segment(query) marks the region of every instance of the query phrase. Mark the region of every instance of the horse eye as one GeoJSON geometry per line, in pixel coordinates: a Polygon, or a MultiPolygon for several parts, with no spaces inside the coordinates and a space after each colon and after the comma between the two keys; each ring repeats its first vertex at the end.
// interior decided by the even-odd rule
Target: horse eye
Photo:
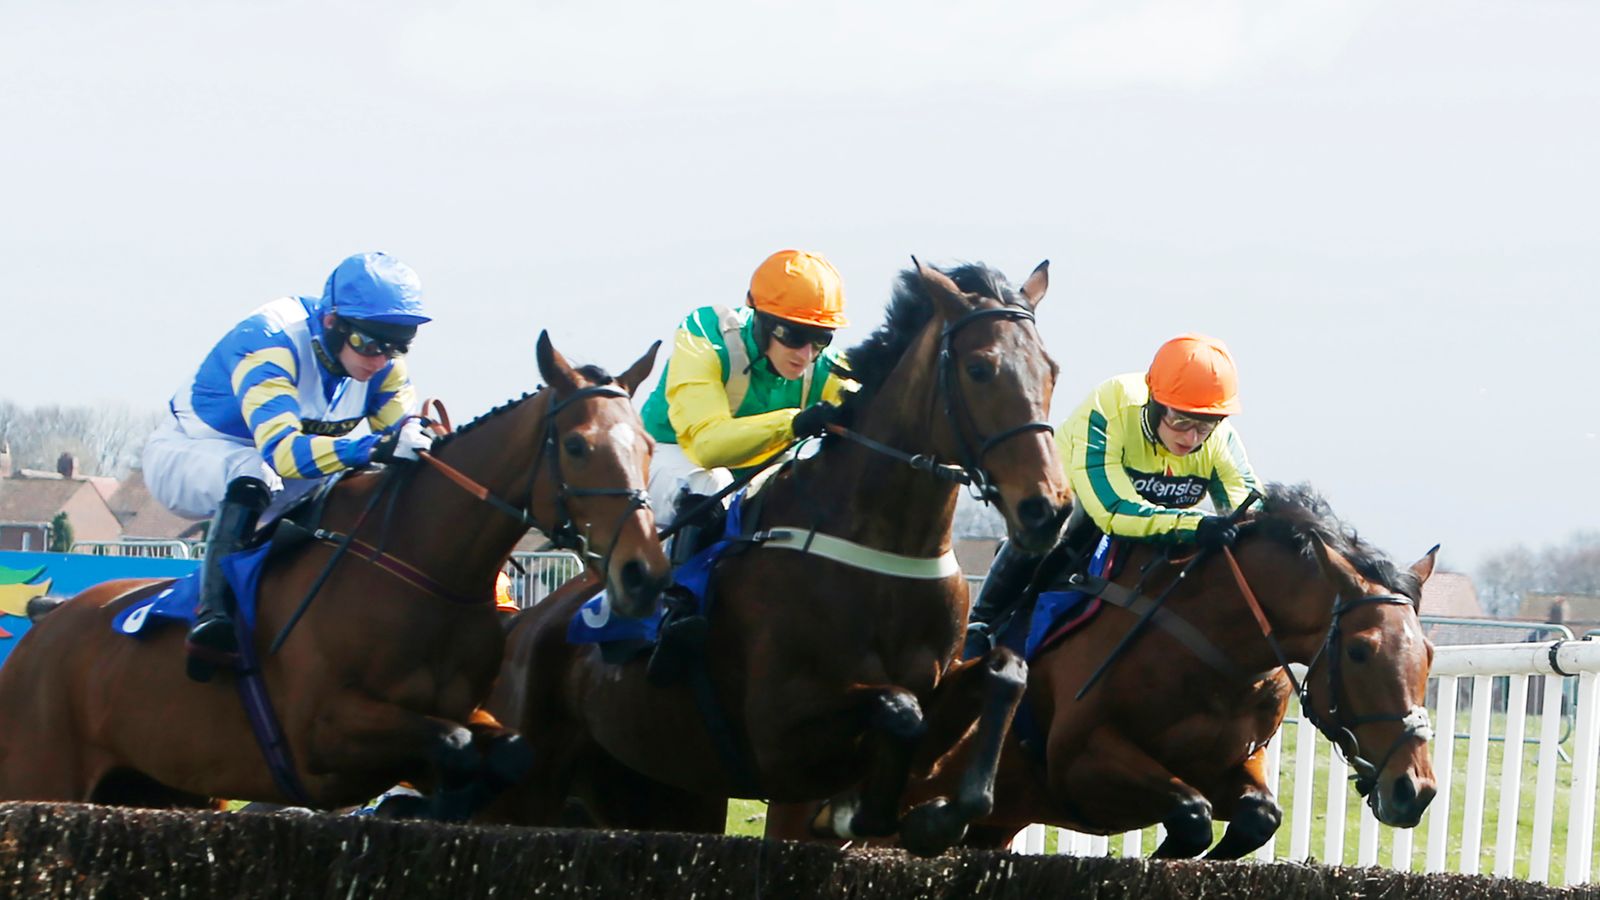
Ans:
{"type": "Polygon", "coordinates": [[[1348,649],[1347,654],[1348,658],[1354,663],[1364,663],[1371,657],[1371,648],[1364,642],[1353,643],[1348,649]]]}
{"type": "Polygon", "coordinates": [[[580,435],[570,435],[565,438],[563,444],[564,448],[569,455],[580,458],[586,455],[589,449],[586,441],[580,435]]]}
{"type": "Polygon", "coordinates": [[[995,368],[986,362],[972,362],[967,367],[967,372],[971,380],[977,383],[985,383],[992,380],[996,373],[995,368]]]}

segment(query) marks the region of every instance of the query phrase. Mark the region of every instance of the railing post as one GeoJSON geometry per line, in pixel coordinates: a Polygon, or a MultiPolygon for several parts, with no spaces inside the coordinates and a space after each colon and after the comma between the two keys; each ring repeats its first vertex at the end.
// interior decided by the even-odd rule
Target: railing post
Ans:
{"type": "Polygon", "coordinates": [[[1562,705],[1565,677],[1550,674],[1543,677],[1539,750],[1529,874],[1529,879],[1549,883],[1552,833],[1554,814],[1560,733],[1563,718],[1562,705]]]}
{"type": "Polygon", "coordinates": [[[1600,676],[1593,671],[1584,671],[1578,676],[1577,710],[1577,728],[1573,758],[1573,772],[1568,831],[1565,883],[1571,885],[1587,882],[1590,876],[1595,810],[1595,787],[1597,740],[1597,719],[1600,714],[1600,705],[1597,701],[1597,682],[1600,676]]]}
{"type": "Polygon", "coordinates": [[[1479,675],[1472,679],[1473,696],[1469,726],[1468,762],[1464,790],[1464,811],[1462,827],[1460,871],[1466,874],[1478,874],[1480,867],[1480,856],[1487,767],[1487,760],[1493,680],[1491,676],[1479,675]]]}
{"type": "Polygon", "coordinates": [[[1456,678],[1452,676],[1440,676],[1437,685],[1436,736],[1433,758],[1437,794],[1428,809],[1428,847],[1424,871],[1430,873],[1445,871],[1449,841],[1449,815],[1453,769],[1454,738],[1456,722],[1456,678]]]}
{"type": "Polygon", "coordinates": [[[1317,732],[1309,717],[1301,709],[1299,723],[1296,730],[1297,744],[1293,777],[1293,817],[1289,858],[1298,861],[1306,860],[1310,853],[1311,827],[1315,804],[1314,793],[1316,777],[1315,768],[1317,732]]]}
{"type": "Polygon", "coordinates": [[[1501,776],[1495,857],[1493,874],[1503,877],[1512,877],[1516,856],[1516,843],[1522,772],[1523,747],[1528,689],[1528,675],[1510,675],[1506,716],[1506,728],[1501,776]]]}

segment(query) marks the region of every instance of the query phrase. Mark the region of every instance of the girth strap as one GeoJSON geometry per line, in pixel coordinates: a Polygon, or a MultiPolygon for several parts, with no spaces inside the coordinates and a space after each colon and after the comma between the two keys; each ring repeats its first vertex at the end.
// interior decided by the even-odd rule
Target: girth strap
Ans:
{"type": "Polygon", "coordinates": [[[760,546],[793,550],[810,554],[874,573],[910,579],[937,580],[960,575],[960,566],[952,550],[937,557],[912,557],[880,550],[844,539],[811,530],[794,528],[776,528],[756,532],[749,540],[760,546]]]}

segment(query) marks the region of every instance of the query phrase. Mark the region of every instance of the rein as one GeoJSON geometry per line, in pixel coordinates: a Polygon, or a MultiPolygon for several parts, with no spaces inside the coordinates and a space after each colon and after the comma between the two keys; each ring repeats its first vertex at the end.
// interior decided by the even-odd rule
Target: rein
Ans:
{"type": "Polygon", "coordinates": [[[1426,707],[1414,706],[1403,713],[1385,713],[1345,718],[1338,701],[1342,681],[1340,666],[1340,622],[1343,615],[1359,607],[1370,605],[1411,605],[1411,599],[1393,593],[1366,595],[1347,601],[1336,595],[1329,626],[1322,645],[1307,667],[1307,681],[1303,683],[1294,675],[1281,644],[1231,551],[1223,547],[1223,553],[1245,600],[1300,701],[1302,712],[1322,734],[1330,740],[1354,771],[1351,777],[1359,794],[1376,810],[1377,795],[1372,792],[1380,773],[1401,745],[1414,738],[1426,742],[1434,736],[1426,707]],[[1376,764],[1361,756],[1353,729],[1366,724],[1391,721],[1402,723],[1403,729],[1376,764]],[[1317,712],[1310,698],[1310,671],[1324,655],[1328,661],[1327,680],[1331,721],[1317,712]]]}
{"type": "Polygon", "coordinates": [[[1034,421],[1022,424],[985,438],[977,434],[978,446],[975,452],[962,422],[972,423],[970,408],[956,378],[953,340],[960,330],[979,320],[992,319],[1019,322],[1035,322],[1033,311],[1015,305],[972,310],[947,326],[941,332],[938,368],[938,383],[945,415],[957,437],[961,450],[961,463],[955,464],[938,462],[931,454],[910,454],[840,425],[829,424],[828,431],[939,479],[970,487],[973,497],[987,504],[998,504],[1000,497],[998,488],[981,462],[995,446],[1016,435],[1038,431],[1054,434],[1054,426],[1045,421],[1034,421]]]}

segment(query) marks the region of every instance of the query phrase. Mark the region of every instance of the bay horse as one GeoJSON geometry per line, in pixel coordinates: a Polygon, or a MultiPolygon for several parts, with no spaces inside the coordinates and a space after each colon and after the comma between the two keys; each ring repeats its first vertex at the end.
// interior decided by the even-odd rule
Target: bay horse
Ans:
{"type": "Polygon", "coordinates": [[[817,824],[835,834],[901,834],[920,852],[937,853],[958,840],[967,820],[987,812],[999,741],[1021,692],[1025,666],[1007,649],[978,662],[950,665],[965,622],[967,587],[949,551],[959,480],[998,502],[1013,541],[1044,548],[1055,535],[1067,490],[1046,417],[1057,371],[1032,321],[1048,285],[1048,265],[1041,263],[1018,291],[987,266],[965,265],[947,273],[919,264],[901,274],[884,325],[847,355],[850,376],[861,385],[842,405],[854,428],[826,437],[816,454],[786,466],[761,489],[757,529],[815,535],[818,544],[854,543],[858,562],[756,540],[718,562],[711,579],[710,633],[700,681],[660,688],[647,682],[644,661],[609,664],[595,646],[567,643],[567,623],[592,591],[569,587],[522,614],[511,633],[502,675],[486,708],[528,737],[538,761],[527,780],[498,799],[486,817],[492,821],[722,832],[727,797],[750,796],[797,800],[835,796],[817,824]],[[994,752],[977,760],[958,791],[909,813],[902,829],[898,805],[913,757],[940,755],[974,724],[994,752]],[[921,575],[889,574],[886,559],[918,568],[921,575]],[[715,713],[708,719],[696,704],[697,693],[715,713]]]}
{"type": "Polygon", "coordinates": [[[587,541],[588,560],[626,608],[638,613],[652,606],[670,575],[644,491],[651,444],[628,397],[652,369],[659,342],[615,380],[596,367],[573,368],[542,333],[537,344],[537,366],[549,386],[504,405],[435,443],[431,456],[478,486],[481,498],[445,476],[446,468],[414,463],[349,475],[331,489],[319,527],[352,534],[357,551],[340,558],[277,653],[265,651],[337,551],[327,539],[309,541],[270,561],[261,581],[254,647],[287,746],[291,784],[271,773],[230,674],[202,685],[185,676],[184,628],[169,626],[138,640],[113,632],[113,617],[171,580],[116,580],[87,589],[39,620],[0,669],[0,800],[41,800],[203,808],[217,796],[332,808],[362,802],[403,779],[433,793],[436,815],[463,819],[497,779],[511,780],[527,762],[519,740],[477,709],[489,692],[504,648],[504,626],[492,600],[496,575],[530,524],[587,541]],[[401,475],[370,520],[357,514],[401,475]]]}
{"type": "MultiPolygon", "coordinates": [[[[1114,834],[1162,823],[1168,834],[1154,855],[1172,857],[1241,858],[1273,838],[1283,816],[1265,777],[1266,745],[1283,721],[1295,686],[1281,661],[1306,664],[1301,708],[1352,764],[1356,785],[1383,824],[1415,827],[1436,792],[1427,740],[1432,736],[1424,699],[1433,652],[1417,618],[1422,584],[1433,571],[1436,548],[1403,571],[1336,519],[1324,500],[1308,486],[1269,486],[1262,511],[1242,525],[1234,556],[1206,558],[1168,597],[1164,608],[1177,618],[1169,627],[1149,627],[1082,700],[1075,699],[1086,680],[1128,630],[1137,614],[1109,601],[1085,626],[1034,656],[1025,701],[1036,727],[1012,729],[1003,752],[993,812],[972,828],[970,842],[1000,848],[1031,822],[1056,825],[1087,833],[1114,834]],[[1213,848],[1213,818],[1229,824],[1213,848]],[[1259,620],[1246,597],[1247,587],[1265,618],[1259,620]]],[[[1128,589],[1149,565],[1154,573],[1139,590],[1155,598],[1178,570],[1161,559],[1161,547],[1128,544],[1132,551],[1113,583],[1128,589]]],[[[768,833],[802,837],[807,808],[774,810],[768,833]]],[[[907,796],[936,796],[955,775],[937,766],[914,783],[907,796]]],[[[952,768],[979,749],[966,746],[940,764],[952,768]]]]}

